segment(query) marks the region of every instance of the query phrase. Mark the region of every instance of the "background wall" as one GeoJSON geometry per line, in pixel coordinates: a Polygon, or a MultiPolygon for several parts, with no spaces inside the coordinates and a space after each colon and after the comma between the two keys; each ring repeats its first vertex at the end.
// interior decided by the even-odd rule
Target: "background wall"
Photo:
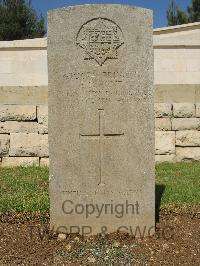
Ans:
{"type": "MultiPolygon", "coordinates": [[[[154,42],[154,70],[155,90],[155,118],[156,144],[155,157],[157,162],[167,161],[200,160],[200,22],[178,26],[158,29],[154,30],[153,42],[154,42]]],[[[1,166],[30,165],[34,164],[39,165],[43,165],[48,164],[48,82],[47,55],[47,40],[44,38],[30,40],[7,42],[0,42],[0,160],[1,166]]]]}

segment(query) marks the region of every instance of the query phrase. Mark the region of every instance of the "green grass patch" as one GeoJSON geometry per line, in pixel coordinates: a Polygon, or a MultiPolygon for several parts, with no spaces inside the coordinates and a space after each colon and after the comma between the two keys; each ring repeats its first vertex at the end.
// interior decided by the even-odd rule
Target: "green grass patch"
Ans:
{"type": "Polygon", "coordinates": [[[0,213],[11,212],[49,212],[49,204],[48,181],[48,168],[30,167],[25,168],[21,167],[14,168],[0,168],[0,213]]]}
{"type": "Polygon", "coordinates": [[[185,163],[177,163],[176,164],[170,163],[166,163],[160,164],[156,166],[156,185],[157,190],[163,189],[163,194],[161,200],[161,207],[164,207],[170,205],[184,206],[189,205],[194,206],[200,204],[200,163],[185,163]]]}
{"type": "MultiPolygon", "coordinates": [[[[49,176],[48,168],[30,167],[26,168],[19,167],[15,168],[0,168],[0,213],[15,212],[38,212],[45,213],[49,212],[48,174],[49,176]]],[[[161,207],[165,207],[173,205],[179,206],[183,206],[187,205],[192,206],[200,205],[200,163],[177,163],[175,164],[167,163],[156,165],[156,188],[157,200],[161,195],[161,207]]]]}

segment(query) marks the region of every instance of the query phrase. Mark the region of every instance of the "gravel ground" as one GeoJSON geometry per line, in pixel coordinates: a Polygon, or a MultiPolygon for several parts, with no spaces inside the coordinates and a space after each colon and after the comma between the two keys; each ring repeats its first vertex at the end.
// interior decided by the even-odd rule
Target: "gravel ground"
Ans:
{"type": "Polygon", "coordinates": [[[31,216],[27,214],[10,215],[0,214],[0,265],[83,265],[176,265],[195,265],[199,266],[200,262],[200,207],[192,211],[188,208],[183,211],[161,211],[160,216],[160,221],[156,225],[156,233],[152,238],[138,239],[134,239],[134,237],[127,234],[117,233],[104,236],[98,236],[85,238],[75,235],[68,235],[64,241],[58,240],[57,236],[48,231],[49,221],[48,216],[42,218],[38,215],[31,216]]]}

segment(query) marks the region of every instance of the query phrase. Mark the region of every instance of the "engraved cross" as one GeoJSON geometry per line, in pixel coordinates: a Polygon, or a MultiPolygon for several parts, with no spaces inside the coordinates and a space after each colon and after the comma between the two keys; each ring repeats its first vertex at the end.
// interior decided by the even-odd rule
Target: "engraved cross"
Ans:
{"type": "Polygon", "coordinates": [[[104,153],[103,149],[104,143],[103,143],[105,138],[109,138],[118,137],[124,136],[124,133],[117,133],[105,134],[104,131],[104,110],[102,109],[98,109],[99,113],[99,132],[96,134],[80,134],[80,138],[92,140],[93,139],[98,139],[99,141],[99,174],[100,178],[99,183],[98,185],[103,186],[105,185],[105,182],[103,178],[103,159],[104,153]]]}

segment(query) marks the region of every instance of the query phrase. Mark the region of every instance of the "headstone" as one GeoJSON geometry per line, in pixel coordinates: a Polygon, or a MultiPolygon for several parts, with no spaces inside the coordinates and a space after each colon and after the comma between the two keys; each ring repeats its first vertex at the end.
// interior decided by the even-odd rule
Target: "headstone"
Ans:
{"type": "Polygon", "coordinates": [[[85,5],[64,8],[50,11],[48,19],[48,58],[49,80],[49,127],[50,167],[51,229],[66,233],[92,234],[113,232],[118,230],[127,232],[132,234],[140,231],[146,235],[153,232],[155,224],[154,179],[154,122],[153,99],[153,58],[152,35],[152,11],[123,5],[85,5]]]}

